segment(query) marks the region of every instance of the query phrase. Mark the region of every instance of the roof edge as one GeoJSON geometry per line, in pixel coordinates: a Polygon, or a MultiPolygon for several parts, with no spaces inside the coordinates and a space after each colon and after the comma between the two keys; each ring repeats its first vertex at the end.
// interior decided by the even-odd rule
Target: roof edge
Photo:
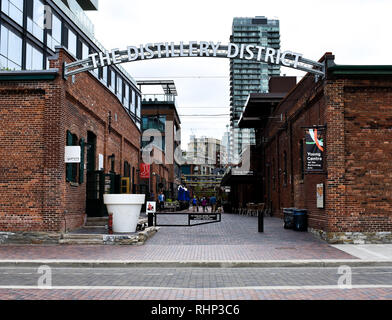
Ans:
{"type": "Polygon", "coordinates": [[[59,75],[59,71],[56,67],[56,69],[43,70],[35,71],[28,71],[24,70],[20,71],[0,71],[0,81],[17,81],[44,80],[54,80],[59,75]]]}
{"type": "Polygon", "coordinates": [[[335,65],[328,68],[328,73],[335,76],[342,75],[371,75],[375,76],[392,75],[392,65],[335,65]]]}

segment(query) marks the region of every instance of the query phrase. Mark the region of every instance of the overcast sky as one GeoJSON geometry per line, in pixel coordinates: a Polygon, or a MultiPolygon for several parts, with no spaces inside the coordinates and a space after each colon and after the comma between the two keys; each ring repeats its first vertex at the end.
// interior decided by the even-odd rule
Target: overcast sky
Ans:
{"type": "MultiPolygon", "coordinates": [[[[295,0],[223,0],[198,0],[194,1],[182,0],[137,0],[99,0],[99,11],[87,13],[95,26],[95,37],[108,49],[118,48],[124,49],[128,46],[159,42],[169,42],[210,41],[228,43],[231,32],[233,17],[246,17],[263,16],[280,19],[281,49],[302,53],[308,59],[317,60],[326,52],[334,52],[337,64],[391,64],[392,0],[295,0]]],[[[178,111],[181,116],[183,149],[185,149],[191,134],[211,136],[221,139],[229,122],[229,59],[205,58],[181,58],[144,61],[122,64],[136,80],[147,79],[174,79],[178,93],[178,111]],[[226,116],[192,117],[184,115],[211,115],[226,114],[226,116]]],[[[280,73],[302,77],[304,73],[283,67],[280,73]]]]}

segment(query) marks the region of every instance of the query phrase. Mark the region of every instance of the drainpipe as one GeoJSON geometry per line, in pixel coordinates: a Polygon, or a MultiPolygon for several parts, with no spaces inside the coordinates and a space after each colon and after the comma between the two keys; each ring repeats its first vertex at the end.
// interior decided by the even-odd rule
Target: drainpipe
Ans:
{"type": "Polygon", "coordinates": [[[290,169],[291,175],[290,173],[291,192],[291,207],[294,207],[295,202],[294,199],[294,169],[293,158],[293,154],[292,127],[292,123],[290,120],[288,124],[289,134],[289,139],[290,165],[290,169]]]}
{"type": "Polygon", "coordinates": [[[278,209],[280,213],[281,205],[281,196],[280,191],[281,193],[280,184],[281,172],[280,165],[279,148],[279,144],[280,132],[276,137],[276,146],[277,164],[278,173],[277,180],[278,201],[278,209]]]}

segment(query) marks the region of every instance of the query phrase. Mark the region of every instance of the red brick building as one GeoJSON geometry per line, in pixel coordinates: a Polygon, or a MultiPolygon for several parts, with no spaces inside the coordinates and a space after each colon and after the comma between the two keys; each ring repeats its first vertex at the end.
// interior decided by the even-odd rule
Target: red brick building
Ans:
{"type": "MultiPolygon", "coordinates": [[[[264,168],[262,174],[263,183],[262,196],[275,216],[283,216],[283,208],[294,207],[308,209],[310,231],[332,243],[392,242],[392,66],[354,66],[334,65],[334,55],[326,54],[321,61],[326,61],[326,79],[317,79],[308,73],[284,98],[278,105],[259,109],[259,139],[261,139],[264,168]],[[323,171],[307,172],[308,161],[306,150],[308,143],[305,139],[306,133],[309,129],[318,131],[323,142],[324,154],[322,163],[323,171]]],[[[244,118],[242,125],[247,125],[244,118]]]]}
{"type": "MultiPolygon", "coordinates": [[[[51,71],[33,71],[1,72],[0,77],[0,183],[0,231],[62,231],[75,229],[83,225],[87,215],[102,215],[97,211],[102,198],[103,189],[110,192],[119,187],[119,178],[128,177],[130,181],[130,191],[137,191],[141,133],[138,127],[116,95],[110,90],[92,73],[86,72],[65,80],[62,76],[63,63],[75,60],[63,49],[59,49],[56,57],[50,59],[51,71]],[[65,149],[67,145],[76,145],[81,147],[81,164],[65,164],[65,149]],[[105,180],[98,183],[98,177],[105,180]]],[[[135,85],[133,89],[140,100],[140,90],[135,85]]]]}

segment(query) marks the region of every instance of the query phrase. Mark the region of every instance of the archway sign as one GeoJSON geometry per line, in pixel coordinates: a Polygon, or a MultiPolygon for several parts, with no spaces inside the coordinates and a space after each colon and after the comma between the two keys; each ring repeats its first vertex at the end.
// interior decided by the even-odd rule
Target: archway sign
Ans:
{"type": "Polygon", "coordinates": [[[129,62],[135,61],[156,59],[182,57],[210,57],[236,59],[279,65],[307,72],[314,74],[318,77],[324,77],[325,73],[325,68],[324,64],[303,58],[302,54],[289,51],[282,51],[267,47],[251,45],[230,43],[222,46],[221,42],[203,41],[199,42],[191,41],[188,43],[180,42],[179,45],[172,43],[149,43],[145,45],[135,46],[129,46],[126,50],[114,49],[110,51],[91,54],[85,59],[64,65],[64,78],[83,72],[93,70],[97,68],[129,62]]]}

